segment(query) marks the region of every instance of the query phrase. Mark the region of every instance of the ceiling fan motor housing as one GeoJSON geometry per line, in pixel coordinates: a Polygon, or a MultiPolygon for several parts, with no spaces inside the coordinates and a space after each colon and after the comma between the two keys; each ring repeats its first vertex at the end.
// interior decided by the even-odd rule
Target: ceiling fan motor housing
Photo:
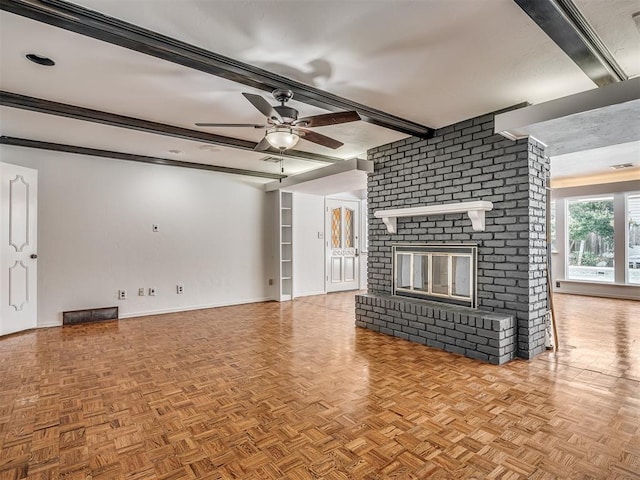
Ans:
{"type": "Polygon", "coordinates": [[[298,112],[296,109],[282,105],[280,106],[274,106],[273,109],[277,111],[280,115],[284,121],[284,123],[290,123],[298,119],[298,112]]]}
{"type": "Polygon", "coordinates": [[[259,111],[266,117],[266,125],[250,124],[197,123],[198,126],[221,127],[240,127],[263,128],[267,129],[265,136],[254,148],[258,151],[264,151],[272,147],[282,151],[293,148],[302,137],[308,141],[326,147],[334,149],[341,147],[343,143],[325,135],[306,129],[308,128],[325,126],[357,121],[361,119],[356,111],[344,112],[337,112],[299,118],[299,111],[284,104],[294,96],[292,90],[276,89],[273,93],[274,98],[282,104],[274,107],[260,95],[244,92],[243,96],[259,111]]]}

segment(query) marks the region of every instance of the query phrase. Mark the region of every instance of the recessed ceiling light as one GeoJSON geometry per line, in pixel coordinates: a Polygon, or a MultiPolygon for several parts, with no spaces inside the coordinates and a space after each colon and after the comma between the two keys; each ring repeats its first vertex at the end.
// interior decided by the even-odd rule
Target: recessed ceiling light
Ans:
{"type": "Polygon", "coordinates": [[[55,62],[51,59],[47,57],[31,53],[24,56],[30,61],[39,65],[46,66],[51,66],[55,65],[55,62]]]}
{"type": "Polygon", "coordinates": [[[609,168],[617,170],[622,169],[634,167],[632,163],[622,163],[624,164],[619,164],[613,165],[609,168]]]}

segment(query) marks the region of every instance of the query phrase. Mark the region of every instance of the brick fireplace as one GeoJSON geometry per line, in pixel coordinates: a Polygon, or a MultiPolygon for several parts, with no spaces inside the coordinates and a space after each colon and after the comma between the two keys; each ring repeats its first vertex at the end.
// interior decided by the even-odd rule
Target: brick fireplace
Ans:
{"type": "Polygon", "coordinates": [[[437,130],[433,139],[410,138],[368,151],[368,157],[376,164],[368,182],[369,226],[368,293],[356,297],[356,325],[496,364],[504,363],[516,357],[531,358],[544,350],[544,333],[547,310],[546,273],[545,188],[549,165],[543,146],[532,139],[512,141],[494,133],[494,115],[490,114],[437,130]],[[476,291],[475,306],[450,305],[431,299],[411,298],[394,295],[394,253],[396,245],[447,244],[477,245],[476,291]],[[483,229],[478,230],[465,213],[398,217],[392,230],[374,213],[387,210],[478,201],[491,202],[494,208],[486,212],[483,229]]]}
{"type": "Polygon", "coordinates": [[[477,292],[476,288],[477,280],[477,246],[470,244],[400,244],[392,246],[393,276],[393,295],[422,299],[470,307],[476,307],[477,292]]]}

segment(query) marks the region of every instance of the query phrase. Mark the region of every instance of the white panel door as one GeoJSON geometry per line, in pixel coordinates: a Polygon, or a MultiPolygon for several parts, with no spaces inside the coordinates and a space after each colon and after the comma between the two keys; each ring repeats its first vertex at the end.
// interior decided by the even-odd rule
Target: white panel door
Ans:
{"type": "Polygon", "coordinates": [[[359,254],[358,249],[359,213],[360,205],[358,201],[354,201],[327,199],[326,208],[326,225],[325,229],[326,247],[326,291],[331,292],[347,290],[354,290],[359,288],[359,254]]]}
{"type": "Polygon", "coordinates": [[[37,179],[37,170],[16,166],[0,162],[0,335],[6,334],[37,327],[37,179]]]}

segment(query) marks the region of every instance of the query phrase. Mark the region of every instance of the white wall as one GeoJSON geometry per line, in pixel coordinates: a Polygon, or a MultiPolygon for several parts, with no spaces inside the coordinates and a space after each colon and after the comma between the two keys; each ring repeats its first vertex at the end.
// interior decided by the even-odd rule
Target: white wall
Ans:
{"type": "Polygon", "coordinates": [[[325,292],[325,272],[324,239],[318,238],[318,232],[322,233],[324,238],[324,211],[325,201],[324,196],[304,194],[293,191],[293,283],[294,297],[322,294],[325,292]]]}
{"type": "Polygon", "coordinates": [[[273,238],[265,225],[276,220],[264,217],[271,213],[261,182],[247,177],[173,167],[152,165],[0,145],[0,161],[36,168],[39,172],[38,229],[38,289],[39,325],[61,324],[61,311],[119,305],[121,317],[265,300],[273,295],[267,279],[275,276],[269,269],[273,238]],[[138,287],[157,288],[157,296],[138,297],[138,287]],[[128,300],[117,300],[118,289],[128,289],[128,300]],[[176,284],[184,284],[184,294],[176,295],[176,284]],[[152,233],[152,224],[159,224],[160,232],[152,233]]]}
{"type": "Polygon", "coordinates": [[[361,225],[360,234],[360,261],[359,265],[360,269],[360,289],[364,290],[367,289],[367,279],[368,257],[367,231],[368,227],[367,217],[368,215],[368,203],[366,198],[360,201],[361,210],[360,211],[360,221],[361,225]]]}

